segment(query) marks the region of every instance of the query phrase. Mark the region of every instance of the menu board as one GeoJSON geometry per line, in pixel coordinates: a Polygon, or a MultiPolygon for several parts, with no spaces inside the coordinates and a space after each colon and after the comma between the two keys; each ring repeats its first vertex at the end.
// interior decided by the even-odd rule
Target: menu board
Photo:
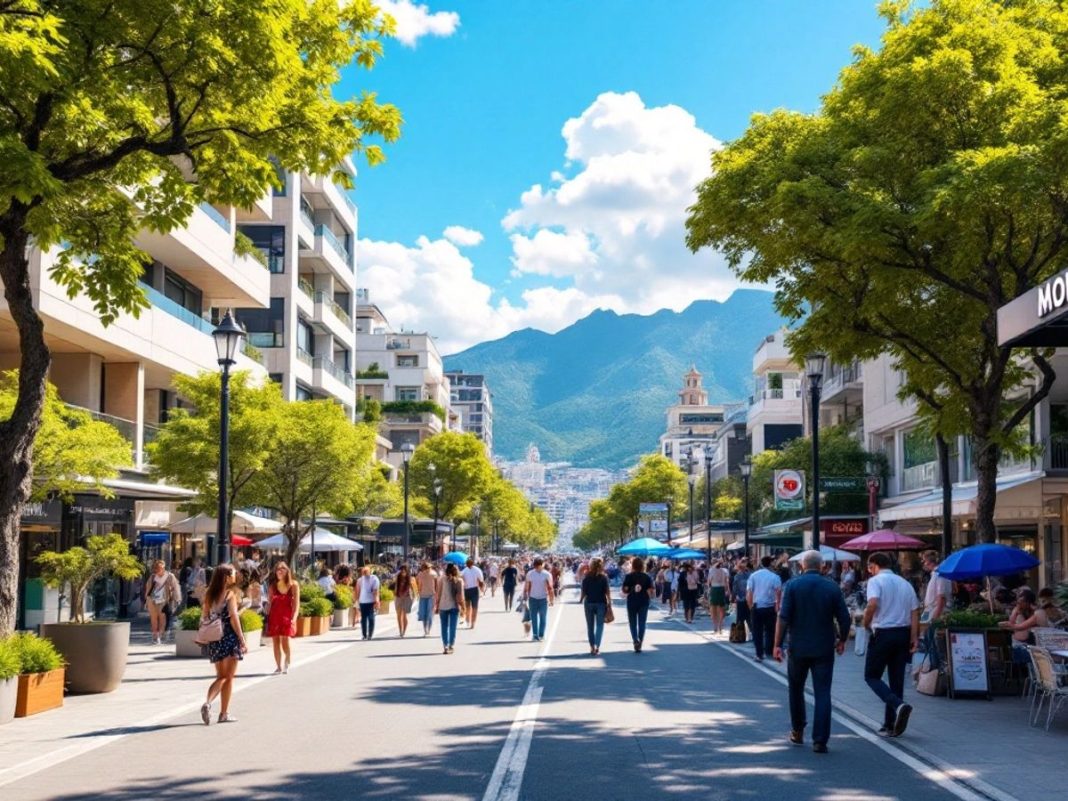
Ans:
{"type": "Polygon", "coordinates": [[[989,695],[989,680],[987,671],[986,648],[986,634],[982,631],[959,631],[949,630],[948,635],[949,673],[950,684],[949,691],[951,696],[969,694],[989,695]]]}

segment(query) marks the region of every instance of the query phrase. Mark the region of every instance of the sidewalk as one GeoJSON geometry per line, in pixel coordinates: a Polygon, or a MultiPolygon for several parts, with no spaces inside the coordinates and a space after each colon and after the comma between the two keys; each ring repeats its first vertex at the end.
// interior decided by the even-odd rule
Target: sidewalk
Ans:
{"type": "MultiPolygon", "coordinates": [[[[19,719],[0,727],[0,787],[37,771],[44,764],[52,764],[95,749],[128,735],[160,727],[168,720],[183,715],[199,721],[198,711],[215,672],[207,659],[179,659],[174,656],[173,640],[161,646],[150,645],[150,633],[141,621],[135,621],[131,629],[130,652],[122,684],[111,694],[67,695],[62,708],[19,719]]],[[[325,635],[292,640],[293,663],[290,672],[350,646],[360,640],[358,627],[354,629],[336,629],[325,635]]],[[[275,666],[270,641],[265,639],[266,644],[248,653],[240,665],[234,688],[235,694],[266,680],[284,682],[291,676],[272,676],[275,666]]],[[[376,634],[395,628],[395,616],[379,615],[376,634]]],[[[240,716],[241,697],[236,694],[232,705],[240,716]]]]}
{"type": "MultiPolygon", "coordinates": [[[[906,678],[905,700],[914,707],[906,735],[888,741],[924,762],[968,784],[975,790],[993,799],[1063,799],[1065,791],[1065,754],[1068,749],[1068,710],[1055,717],[1048,734],[1041,726],[1031,728],[1028,722],[1029,699],[996,695],[993,700],[930,697],[915,692],[911,678],[906,678]]],[[[882,724],[882,704],[863,680],[864,657],[854,655],[852,639],[845,654],[836,661],[832,695],[837,710],[874,733],[882,724]]],[[[785,677],[786,667],[769,658],[761,665],[753,662],[753,644],[730,644],[725,637],[712,639],[706,629],[700,633],[718,646],[729,650],[756,667],[765,667],[785,677]]]]}

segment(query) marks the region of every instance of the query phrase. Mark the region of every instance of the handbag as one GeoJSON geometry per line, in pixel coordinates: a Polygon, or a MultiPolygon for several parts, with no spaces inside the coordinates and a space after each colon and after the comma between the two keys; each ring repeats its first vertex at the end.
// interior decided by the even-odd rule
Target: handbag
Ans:
{"type": "Polygon", "coordinates": [[[196,636],[194,638],[194,643],[198,645],[207,645],[221,640],[223,636],[223,628],[221,615],[217,613],[210,613],[207,619],[202,616],[196,636]]]}
{"type": "Polygon", "coordinates": [[[729,635],[729,642],[734,643],[746,643],[748,637],[745,622],[736,622],[731,625],[729,635]]]}
{"type": "Polygon", "coordinates": [[[605,618],[604,617],[605,623],[611,623],[615,621],[615,617],[612,605],[608,605],[606,609],[605,618]]]}
{"type": "Polygon", "coordinates": [[[522,614],[526,613],[527,607],[525,600],[521,599],[516,605],[515,610],[517,613],[522,614]]]}
{"type": "Polygon", "coordinates": [[[946,676],[942,670],[932,667],[929,659],[926,655],[914,675],[917,693],[932,696],[941,696],[946,694],[947,685],[946,676]]]}

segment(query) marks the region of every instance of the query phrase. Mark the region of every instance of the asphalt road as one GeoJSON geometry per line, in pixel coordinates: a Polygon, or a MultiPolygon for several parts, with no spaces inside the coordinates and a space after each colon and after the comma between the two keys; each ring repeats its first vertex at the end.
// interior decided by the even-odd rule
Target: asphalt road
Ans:
{"type": "MultiPolygon", "coordinates": [[[[551,609],[548,643],[525,642],[519,616],[503,612],[500,597],[485,600],[476,630],[460,630],[455,655],[443,656],[436,625],[433,638],[396,638],[394,628],[305,666],[299,658],[318,649],[315,639],[297,641],[296,668],[235,695],[232,710],[238,723],[206,727],[187,713],[156,726],[132,727],[123,739],[41,771],[2,789],[4,801],[141,801],[251,799],[470,799],[474,801],[720,799],[775,799],[779,801],[941,801],[966,796],[932,782],[871,741],[836,722],[828,756],[788,745],[785,687],[736,656],[654,612],[644,653],[633,653],[622,609],[607,630],[600,657],[589,656],[581,610],[573,597],[551,609]]],[[[189,700],[160,698],[161,711],[189,700]]]]}

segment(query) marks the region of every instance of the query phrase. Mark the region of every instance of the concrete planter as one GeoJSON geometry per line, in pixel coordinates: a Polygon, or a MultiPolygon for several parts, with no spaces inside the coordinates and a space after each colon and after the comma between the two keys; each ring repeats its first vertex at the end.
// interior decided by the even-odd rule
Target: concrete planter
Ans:
{"type": "Polygon", "coordinates": [[[19,675],[18,679],[15,717],[24,717],[60,707],[63,703],[65,668],[60,668],[49,672],[19,675]]]}
{"type": "Polygon", "coordinates": [[[350,609],[335,609],[332,616],[331,625],[334,628],[343,628],[347,626],[350,609]]]}
{"type": "Polygon", "coordinates": [[[42,624],[41,634],[51,640],[66,660],[68,687],[71,693],[104,693],[114,691],[122,680],[127,662],[130,634],[130,622],[95,622],[86,624],[42,624]]]}
{"type": "Polygon", "coordinates": [[[176,649],[176,657],[181,658],[201,658],[205,656],[205,653],[200,645],[196,644],[194,640],[198,633],[197,630],[183,630],[179,629],[174,632],[176,649]]]}
{"type": "Polygon", "coordinates": [[[18,676],[0,681],[0,725],[6,724],[14,719],[18,695],[18,676]]]}

